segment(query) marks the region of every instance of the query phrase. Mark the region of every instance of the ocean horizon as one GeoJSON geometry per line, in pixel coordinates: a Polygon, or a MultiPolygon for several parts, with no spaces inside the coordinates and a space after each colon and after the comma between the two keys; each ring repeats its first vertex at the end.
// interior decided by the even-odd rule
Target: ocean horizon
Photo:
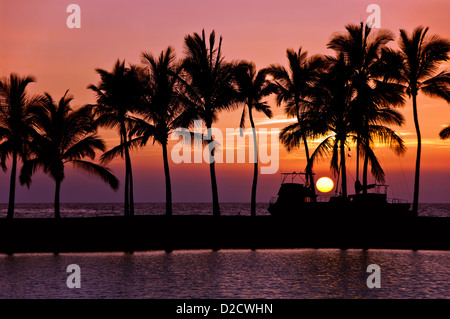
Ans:
{"type": "MultiPolygon", "coordinates": [[[[90,217],[113,216],[119,216],[123,215],[124,211],[123,203],[61,203],[61,217],[90,217]]],[[[14,215],[15,218],[49,218],[54,217],[54,208],[53,203],[16,203],[14,215]]],[[[204,202],[173,202],[173,215],[212,215],[212,203],[204,202]]],[[[423,203],[419,205],[418,216],[437,217],[450,217],[450,203],[423,203]]],[[[246,216],[250,216],[250,203],[236,202],[224,202],[220,204],[222,216],[234,216],[239,215],[246,216]]],[[[135,202],[135,215],[161,215],[165,214],[165,202],[135,202]]],[[[262,216],[271,214],[267,211],[269,203],[263,202],[259,202],[256,206],[256,214],[262,216]]],[[[8,203],[0,203],[0,218],[6,217],[8,207],[8,203]]]]}

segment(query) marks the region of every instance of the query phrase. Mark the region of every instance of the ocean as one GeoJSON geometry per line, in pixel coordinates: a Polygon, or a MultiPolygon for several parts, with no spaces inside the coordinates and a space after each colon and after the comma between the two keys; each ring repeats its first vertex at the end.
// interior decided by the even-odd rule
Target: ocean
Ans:
{"type": "MultiPolygon", "coordinates": [[[[273,299],[322,299],[326,298],[379,299],[450,299],[450,251],[371,250],[306,249],[264,250],[247,250],[191,251],[123,253],[29,254],[0,255],[0,299],[28,298],[35,299],[47,298],[54,299],[100,298],[207,299],[252,299],[256,298],[273,299]],[[80,288],[67,288],[68,275],[67,267],[74,264],[80,267],[80,288]],[[380,288],[369,288],[367,284],[369,274],[367,267],[374,264],[379,266],[380,288]]],[[[122,215],[122,204],[62,204],[62,217],[79,217],[113,215],[122,215]]],[[[16,204],[16,217],[53,217],[52,204],[16,204]]],[[[174,214],[210,214],[212,205],[195,203],[175,203],[174,214]]],[[[420,215],[427,216],[449,217],[450,204],[421,204],[420,215]]],[[[221,208],[224,215],[249,215],[249,204],[222,203],[221,208]]],[[[136,203],[136,214],[164,214],[164,204],[145,203],[136,203]]],[[[257,214],[267,214],[267,204],[259,203],[257,214]]],[[[6,216],[6,205],[2,204],[0,213],[6,216]]]]}
{"type": "MultiPolygon", "coordinates": [[[[123,203],[61,203],[61,217],[88,217],[111,216],[118,216],[123,215],[123,203]]],[[[49,218],[54,217],[54,212],[53,203],[20,203],[15,205],[15,217],[20,218],[49,218]]],[[[212,215],[212,204],[208,203],[173,203],[173,215],[212,215]]],[[[419,204],[419,216],[442,217],[450,217],[450,203],[436,204],[419,204]]],[[[165,203],[135,203],[135,215],[160,215],[165,213],[165,203]]],[[[221,211],[222,215],[250,215],[250,203],[220,203],[221,211]]],[[[256,210],[256,215],[269,215],[267,208],[269,203],[257,203],[256,210]]],[[[6,217],[8,204],[2,203],[0,206],[0,217],[6,217]]]]}

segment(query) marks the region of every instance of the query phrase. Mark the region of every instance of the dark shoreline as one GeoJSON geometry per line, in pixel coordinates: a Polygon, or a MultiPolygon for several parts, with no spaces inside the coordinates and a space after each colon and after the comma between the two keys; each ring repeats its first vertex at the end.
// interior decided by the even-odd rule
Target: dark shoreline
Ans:
{"type": "Polygon", "coordinates": [[[231,249],[334,248],[341,249],[392,249],[415,250],[450,250],[450,242],[447,237],[450,226],[450,218],[430,217],[402,218],[338,217],[332,215],[317,217],[276,218],[271,216],[222,216],[218,217],[194,215],[188,216],[141,215],[130,218],[119,216],[81,218],[62,218],[58,220],[45,218],[0,219],[0,253],[8,254],[19,253],[100,252],[124,252],[166,250],[164,251],[206,249],[210,250],[231,249]]]}

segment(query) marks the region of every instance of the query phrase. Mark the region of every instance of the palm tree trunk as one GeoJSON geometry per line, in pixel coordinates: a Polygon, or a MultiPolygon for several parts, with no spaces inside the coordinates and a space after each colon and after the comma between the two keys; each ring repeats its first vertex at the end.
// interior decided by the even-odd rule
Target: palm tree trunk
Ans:
{"type": "Polygon", "coordinates": [[[125,176],[124,195],[124,214],[125,216],[129,216],[130,215],[129,210],[129,179],[128,168],[125,162],[125,168],[126,168],[125,172],[125,176]]]}
{"type": "MultiPolygon", "coordinates": [[[[307,142],[306,136],[303,133],[302,137],[304,145],[307,162],[307,171],[306,169],[307,178],[309,178],[310,184],[310,188],[311,190],[314,194],[315,196],[314,178],[312,169],[312,165],[307,142]]],[[[313,201],[316,202],[316,198],[317,197],[313,196],[313,201]]]]}
{"type": "Polygon", "coordinates": [[[257,189],[258,173],[258,154],[257,139],[255,125],[253,120],[252,111],[250,107],[249,110],[249,117],[252,129],[253,136],[254,152],[254,170],[252,186],[251,197],[251,216],[256,216],[256,193],[257,189]]]}
{"type": "MultiPolygon", "coordinates": [[[[213,207],[213,215],[216,216],[220,216],[220,209],[218,197],[217,183],[216,179],[215,168],[215,163],[213,162],[211,164],[210,162],[210,167],[211,183],[212,187],[213,207]]],[[[214,150],[211,151],[214,152],[214,150]]]]}
{"type": "Polygon", "coordinates": [[[165,176],[166,196],[166,215],[171,217],[172,213],[172,201],[171,184],[169,166],[168,159],[167,146],[167,142],[164,142],[162,146],[163,150],[163,154],[164,168],[165,176]]]}
{"type": "MultiPolygon", "coordinates": [[[[125,157],[126,173],[128,177],[127,197],[129,210],[129,216],[134,216],[134,202],[133,183],[133,179],[132,170],[131,159],[129,151],[129,146],[125,145],[124,149],[125,157]]],[[[125,124],[123,124],[123,138],[126,144],[128,141],[127,137],[126,132],[125,124]]]]}
{"type": "Polygon", "coordinates": [[[61,181],[57,180],[56,182],[55,193],[54,204],[55,218],[58,219],[61,217],[60,214],[60,191],[61,181]]]}
{"type": "Polygon", "coordinates": [[[341,168],[340,169],[341,173],[342,187],[342,195],[343,197],[347,197],[347,187],[346,168],[346,162],[345,145],[345,141],[341,140],[340,145],[341,168]]]}
{"type": "Polygon", "coordinates": [[[132,167],[131,163],[131,159],[130,157],[128,148],[126,148],[127,158],[128,158],[127,162],[129,175],[129,198],[130,212],[130,216],[134,216],[134,201],[133,182],[132,167]]]}
{"type": "MultiPolygon", "coordinates": [[[[359,154],[360,146],[360,137],[358,133],[357,137],[356,152],[356,181],[359,181],[359,174],[360,158],[359,154]]],[[[356,190],[355,191],[356,193],[356,190]]]]}
{"type": "Polygon", "coordinates": [[[363,172],[363,194],[367,194],[368,188],[367,190],[368,180],[368,161],[369,159],[367,153],[364,157],[363,172]]]}
{"type": "MultiPolygon", "coordinates": [[[[209,168],[210,166],[211,185],[212,189],[213,209],[213,215],[216,216],[220,216],[220,209],[218,197],[218,193],[216,177],[215,170],[215,159],[214,161],[210,161],[209,168]]],[[[214,152],[214,147],[210,143],[208,144],[210,156],[214,156],[215,150],[214,152]]],[[[209,133],[211,128],[211,124],[207,123],[206,126],[209,133]]],[[[211,135],[211,140],[209,141],[212,141],[212,137],[211,135]]]]}
{"type": "Polygon", "coordinates": [[[420,170],[421,148],[421,136],[418,119],[417,107],[417,103],[416,98],[417,94],[412,94],[413,104],[413,108],[414,122],[416,131],[417,139],[417,147],[416,162],[415,171],[414,192],[413,203],[412,210],[413,212],[417,217],[418,213],[419,187],[420,170]]]}
{"type": "MultiPolygon", "coordinates": [[[[129,202],[129,168],[127,158],[127,153],[125,150],[125,175],[124,196],[124,213],[125,217],[130,215],[129,207],[130,209],[129,202]]],[[[121,123],[121,143],[123,144],[127,142],[126,134],[125,125],[124,123],[121,123]]]]}
{"type": "MultiPolygon", "coordinates": [[[[314,182],[314,178],[312,172],[312,165],[310,157],[309,150],[306,137],[305,134],[302,134],[302,137],[304,145],[307,162],[307,168],[305,172],[306,173],[306,177],[307,181],[309,178],[310,186],[311,190],[315,193],[314,182]]],[[[295,97],[296,110],[297,120],[299,124],[301,122],[300,117],[300,111],[299,100],[298,96],[295,97]]],[[[316,197],[314,195],[313,199],[314,203],[316,201],[316,197]]]]}
{"type": "Polygon", "coordinates": [[[17,153],[13,151],[11,172],[10,185],[9,200],[8,207],[7,218],[13,218],[14,214],[15,196],[16,175],[17,165],[17,153]]]}

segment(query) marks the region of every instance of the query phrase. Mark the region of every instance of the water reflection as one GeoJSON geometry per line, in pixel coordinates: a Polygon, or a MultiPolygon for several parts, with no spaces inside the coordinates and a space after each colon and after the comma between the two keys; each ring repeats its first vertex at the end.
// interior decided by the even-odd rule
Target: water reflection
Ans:
{"type": "Polygon", "coordinates": [[[408,251],[312,250],[210,251],[176,251],[170,254],[155,252],[128,254],[63,254],[56,256],[49,254],[29,254],[9,256],[0,255],[0,298],[290,298],[450,298],[450,252],[408,251]],[[81,289],[69,289],[66,285],[66,267],[73,262],[81,267],[81,289]],[[381,289],[369,289],[366,285],[368,264],[378,264],[381,268],[381,289]]]}

